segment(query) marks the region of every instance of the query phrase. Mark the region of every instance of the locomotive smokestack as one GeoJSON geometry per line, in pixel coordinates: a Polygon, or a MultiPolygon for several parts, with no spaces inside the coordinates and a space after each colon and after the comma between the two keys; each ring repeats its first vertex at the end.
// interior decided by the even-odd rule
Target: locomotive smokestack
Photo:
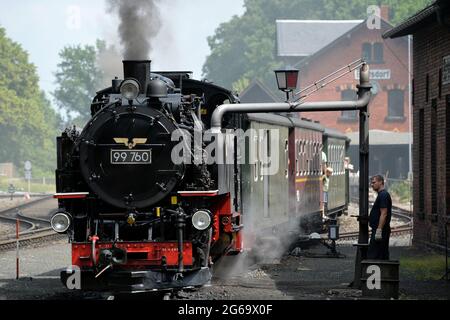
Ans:
{"type": "Polygon", "coordinates": [[[151,61],[149,60],[123,60],[124,79],[130,78],[134,78],[139,82],[140,86],[140,93],[145,95],[147,88],[148,84],[150,80],[150,73],[151,67],[150,69],[151,61]]]}

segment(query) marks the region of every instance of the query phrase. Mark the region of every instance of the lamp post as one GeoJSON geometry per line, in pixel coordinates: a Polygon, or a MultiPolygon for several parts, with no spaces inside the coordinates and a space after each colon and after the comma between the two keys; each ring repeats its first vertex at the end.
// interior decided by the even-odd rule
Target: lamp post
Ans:
{"type": "Polygon", "coordinates": [[[289,101],[289,92],[291,92],[297,88],[298,77],[299,71],[298,69],[281,69],[279,70],[275,70],[276,77],[277,81],[278,89],[282,91],[286,92],[287,102],[289,101]]]}

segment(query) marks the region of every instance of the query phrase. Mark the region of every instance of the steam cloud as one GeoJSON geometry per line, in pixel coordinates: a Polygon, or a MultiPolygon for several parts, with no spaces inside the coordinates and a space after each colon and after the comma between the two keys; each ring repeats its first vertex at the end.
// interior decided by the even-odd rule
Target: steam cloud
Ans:
{"type": "Polygon", "coordinates": [[[144,60],[149,58],[152,47],[152,41],[158,33],[161,27],[161,18],[159,9],[157,5],[161,0],[108,0],[110,12],[117,12],[120,22],[118,30],[121,41],[124,48],[124,58],[127,60],[144,60]]]}

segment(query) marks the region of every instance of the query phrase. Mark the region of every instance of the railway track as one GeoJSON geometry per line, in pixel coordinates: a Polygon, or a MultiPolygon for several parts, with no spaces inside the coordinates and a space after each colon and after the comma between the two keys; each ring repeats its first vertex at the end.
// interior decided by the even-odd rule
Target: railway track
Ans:
{"type": "MultiPolygon", "coordinates": [[[[392,205],[392,216],[404,222],[403,224],[397,226],[391,227],[391,236],[397,236],[407,234],[411,234],[413,229],[413,220],[411,211],[392,205]]],[[[358,231],[352,232],[340,233],[339,238],[341,240],[357,240],[359,236],[359,232],[358,231]]],[[[373,203],[369,203],[369,207],[371,207],[373,203]]]]}
{"type": "MultiPolygon", "coordinates": [[[[59,234],[54,232],[51,227],[49,219],[28,216],[23,213],[23,210],[41,204],[46,201],[51,199],[51,196],[45,196],[41,198],[33,200],[25,204],[14,207],[6,210],[0,211],[0,222],[12,224],[16,224],[17,219],[19,219],[20,226],[19,239],[19,244],[21,247],[30,245],[45,241],[64,238],[59,234]]],[[[11,234],[7,234],[0,238],[0,251],[7,250],[15,248],[17,244],[16,235],[15,233],[11,234]]],[[[49,216],[54,212],[52,211],[47,213],[49,216]]]]}

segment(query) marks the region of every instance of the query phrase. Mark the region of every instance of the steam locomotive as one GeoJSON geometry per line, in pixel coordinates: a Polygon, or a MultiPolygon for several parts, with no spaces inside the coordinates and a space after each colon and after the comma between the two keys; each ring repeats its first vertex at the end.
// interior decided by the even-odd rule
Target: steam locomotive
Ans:
{"type": "Polygon", "coordinates": [[[98,92],[91,105],[91,118],[82,131],[67,128],[57,140],[57,167],[56,171],[58,210],[50,222],[55,231],[67,234],[72,246],[72,267],[61,272],[61,280],[67,287],[77,270],[81,275],[81,289],[129,292],[174,289],[202,286],[211,280],[211,264],[224,255],[238,254],[244,250],[244,230],[246,230],[246,249],[258,242],[267,242],[297,232],[302,225],[305,232],[322,220],[320,205],[321,151],[328,153],[328,161],[335,171],[330,183],[337,195],[330,196],[329,211],[343,211],[348,203],[348,177],[343,164],[349,142],[345,136],[324,128],[320,124],[283,115],[267,114],[230,114],[223,119],[223,129],[250,129],[248,137],[229,136],[198,142],[197,135],[207,132],[213,111],[223,103],[239,103],[238,98],[230,91],[210,83],[191,79],[189,72],[167,72],[151,73],[149,61],[123,61],[124,80],[114,79],[111,86],[98,92]],[[248,153],[254,146],[271,154],[280,153],[282,160],[276,173],[264,175],[264,163],[257,152],[254,161],[242,161],[242,155],[248,153]],[[231,161],[207,162],[207,150],[215,143],[223,143],[225,154],[231,161]],[[268,136],[272,129],[279,131],[278,149],[268,136]]]}

